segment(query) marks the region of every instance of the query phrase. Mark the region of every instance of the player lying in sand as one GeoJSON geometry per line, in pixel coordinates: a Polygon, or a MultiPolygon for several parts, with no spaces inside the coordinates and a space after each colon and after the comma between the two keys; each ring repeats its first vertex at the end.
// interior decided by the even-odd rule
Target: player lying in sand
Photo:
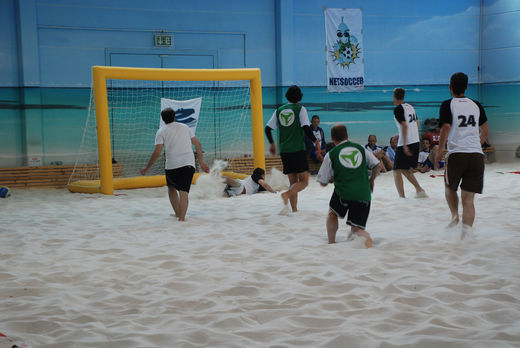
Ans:
{"type": "Polygon", "coordinates": [[[277,193],[271,187],[265,180],[265,173],[264,169],[260,168],[255,168],[253,174],[241,180],[228,178],[225,178],[226,182],[226,186],[223,192],[229,197],[235,196],[243,194],[254,194],[263,191],[268,191],[272,193],[277,193]]]}

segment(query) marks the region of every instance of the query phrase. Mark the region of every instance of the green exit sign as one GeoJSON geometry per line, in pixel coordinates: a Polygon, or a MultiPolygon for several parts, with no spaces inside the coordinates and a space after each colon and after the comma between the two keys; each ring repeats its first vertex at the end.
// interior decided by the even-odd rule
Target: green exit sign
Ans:
{"type": "Polygon", "coordinates": [[[171,35],[163,34],[155,34],[154,37],[154,41],[155,47],[171,47],[173,42],[172,37],[171,35]]]}

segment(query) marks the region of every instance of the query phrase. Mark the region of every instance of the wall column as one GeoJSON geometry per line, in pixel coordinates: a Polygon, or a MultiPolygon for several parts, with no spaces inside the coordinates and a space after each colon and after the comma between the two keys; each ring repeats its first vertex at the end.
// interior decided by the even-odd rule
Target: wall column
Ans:
{"type": "Polygon", "coordinates": [[[294,84],[294,71],[293,67],[296,60],[294,58],[294,49],[293,32],[294,28],[293,13],[293,0],[276,0],[275,9],[276,19],[275,17],[276,29],[276,73],[277,95],[277,104],[281,104],[285,103],[283,90],[284,90],[283,86],[289,86],[294,84]]]}
{"type": "Polygon", "coordinates": [[[39,56],[39,47],[38,38],[36,5],[35,0],[16,0],[15,5],[17,32],[18,59],[20,94],[20,100],[22,107],[20,113],[22,124],[22,145],[25,165],[43,165],[43,127],[41,107],[39,56]]]}

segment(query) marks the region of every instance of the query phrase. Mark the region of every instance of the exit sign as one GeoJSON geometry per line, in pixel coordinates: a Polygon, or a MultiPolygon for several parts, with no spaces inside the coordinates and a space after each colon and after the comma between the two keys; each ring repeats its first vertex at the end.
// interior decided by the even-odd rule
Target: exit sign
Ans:
{"type": "Polygon", "coordinates": [[[163,34],[155,34],[154,37],[154,43],[155,47],[171,47],[172,45],[173,40],[171,35],[163,34]]]}

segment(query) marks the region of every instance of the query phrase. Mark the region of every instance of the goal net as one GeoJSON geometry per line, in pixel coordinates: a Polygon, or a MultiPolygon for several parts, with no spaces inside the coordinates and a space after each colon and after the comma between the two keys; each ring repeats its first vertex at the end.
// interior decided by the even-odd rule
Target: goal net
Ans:
{"type": "MultiPolygon", "coordinates": [[[[154,148],[155,135],[162,123],[160,112],[166,107],[172,107],[176,112],[176,120],[189,126],[202,144],[205,162],[209,165],[216,159],[227,160],[235,166],[242,161],[254,162],[254,166],[265,167],[260,74],[259,69],[160,69],[105,67],[93,67],[94,80],[93,91],[82,142],[74,170],[69,182],[69,189],[74,192],[101,192],[112,195],[114,189],[119,189],[160,186],[165,185],[164,170],[164,152],[144,178],[139,172],[147,163],[154,148]]],[[[237,171],[241,168],[228,168],[237,171]]]]}

